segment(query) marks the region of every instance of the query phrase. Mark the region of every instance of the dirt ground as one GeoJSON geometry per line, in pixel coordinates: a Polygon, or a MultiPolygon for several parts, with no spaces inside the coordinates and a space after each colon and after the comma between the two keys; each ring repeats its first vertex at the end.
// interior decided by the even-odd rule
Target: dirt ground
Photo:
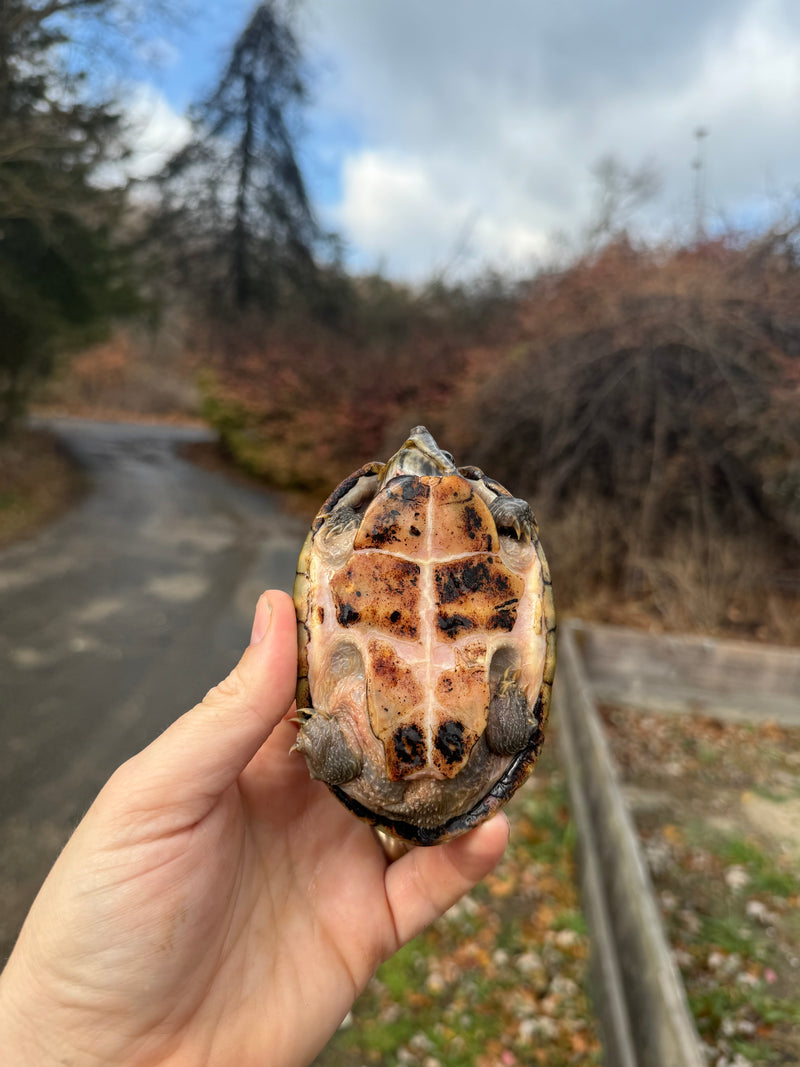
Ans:
{"type": "Polygon", "coordinates": [[[55,520],[80,498],[85,487],[81,473],[50,433],[41,429],[24,428],[0,443],[0,549],[16,541],[31,537],[39,528],[55,520]]]}
{"type": "Polygon", "coordinates": [[[702,1039],[708,1047],[709,1062],[717,1067],[796,1065],[800,1060],[800,730],[771,725],[735,725],[697,716],[663,716],[605,707],[603,717],[629,804],[639,831],[665,925],[702,1039]]]}

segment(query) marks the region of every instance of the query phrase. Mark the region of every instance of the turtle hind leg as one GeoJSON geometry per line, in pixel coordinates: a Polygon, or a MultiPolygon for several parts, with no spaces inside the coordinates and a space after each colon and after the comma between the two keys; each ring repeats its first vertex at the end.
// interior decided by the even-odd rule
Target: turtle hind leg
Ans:
{"type": "Polygon", "coordinates": [[[489,509],[498,531],[500,534],[514,535],[519,542],[528,543],[532,540],[535,524],[530,506],[525,500],[511,496],[499,495],[489,504],[489,509]]]}
{"type": "Polygon", "coordinates": [[[363,756],[350,745],[336,717],[323,712],[300,709],[297,714],[301,724],[296,741],[291,749],[304,755],[312,778],[319,779],[329,785],[343,785],[359,775],[363,765],[363,756]]]}
{"type": "Polygon", "coordinates": [[[535,712],[535,708],[531,708],[524,690],[518,685],[520,671],[509,667],[500,678],[490,702],[485,733],[486,742],[492,752],[501,756],[511,756],[526,748],[539,724],[535,712]]]}

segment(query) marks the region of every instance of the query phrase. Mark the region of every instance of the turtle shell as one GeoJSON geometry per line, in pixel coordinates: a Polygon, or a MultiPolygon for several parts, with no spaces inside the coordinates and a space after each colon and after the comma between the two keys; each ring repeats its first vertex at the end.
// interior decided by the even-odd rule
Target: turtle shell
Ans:
{"type": "Polygon", "coordinates": [[[531,771],[543,743],[555,663],[555,621],[548,568],[529,507],[476,468],[457,468],[420,427],[404,445],[405,451],[424,432],[435,461],[410,462],[402,451],[387,464],[369,463],[339,485],[315,518],[300,557],[294,595],[299,633],[298,713],[302,722],[296,747],[306,758],[312,775],[325,781],[337,797],[356,814],[399,838],[417,844],[432,844],[462,833],[491,816],[515,791],[531,771]]]}

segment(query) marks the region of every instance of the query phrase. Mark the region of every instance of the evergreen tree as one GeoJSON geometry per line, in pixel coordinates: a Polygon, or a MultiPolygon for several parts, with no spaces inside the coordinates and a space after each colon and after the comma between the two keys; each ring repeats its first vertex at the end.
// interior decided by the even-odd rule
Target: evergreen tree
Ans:
{"type": "Polygon", "coordinates": [[[297,124],[301,108],[307,99],[301,50],[291,17],[291,10],[277,0],[263,0],[236,41],[217,88],[193,111],[194,134],[187,146],[172,159],[161,178],[165,207],[160,226],[166,225],[185,279],[199,289],[210,289],[216,300],[240,310],[253,306],[272,311],[287,288],[305,289],[316,277],[315,252],[325,238],[313,214],[297,157],[297,124]]]}
{"type": "Polygon", "coordinates": [[[64,47],[68,42],[65,15],[96,14],[112,6],[107,0],[2,0],[0,7],[0,433],[5,432],[24,409],[32,387],[49,371],[56,351],[87,338],[99,323],[129,298],[113,236],[122,201],[121,193],[92,183],[99,167],[119,150],[120,117],[108,103],[88,100],[85,73],[67,66],[64,47]]]}

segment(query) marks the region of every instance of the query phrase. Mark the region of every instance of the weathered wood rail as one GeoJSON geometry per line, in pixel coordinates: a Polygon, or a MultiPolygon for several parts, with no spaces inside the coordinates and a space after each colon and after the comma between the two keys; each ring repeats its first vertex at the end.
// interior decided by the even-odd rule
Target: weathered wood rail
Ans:
{"type": "Polygon", "coordinates": [[[705,1060],[680,977],[664,932],[648,871],[596,707],[598,701],[668,712],[704,714],[739,721],[767,720],[800,725],[800,653],[793,650],[699,638],[650,635],[620,628],[570,621],[561,626],[554,708],[578,837],[578,856],[583,904],[592,941],[592,984],[603,1033],[607,1067],[704,1067],[705,1060]]]}
{"type": "Polygon", "coordinates": [[[611,626],[601,626],[575,622],[570,624],[594,697],[598,701],[662,712],[697,713],[732,721],[751,722],[755,719],[787,725],[800,725],[800,655],[797,650],[748,642],[689,636],[660,635],[611,626]]]}

